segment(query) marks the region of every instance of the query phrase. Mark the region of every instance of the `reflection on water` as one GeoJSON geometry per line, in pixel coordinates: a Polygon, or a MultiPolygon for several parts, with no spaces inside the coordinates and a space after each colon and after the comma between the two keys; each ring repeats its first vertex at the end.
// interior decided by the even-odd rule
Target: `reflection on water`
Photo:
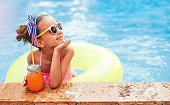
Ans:
{"type": "MultiPolygon", "coordinates": [[[[169,25],[168,20],[170,19],[168,10],[170,9],[168,1],[150,0],[152,1],[134,0],[135,1],[127,0],[117,0],[105,2],[104,0],[83,0],[63,1],[65,0],[57,1],[53,0],[47,1],[35,1],[31,0],[26,2],[25,1],[19,2],[6,3],[5,6],[11,7],[5,11],[12,12],[8,16],[8,21],[3,25],[3,29],[11,29],[5,33],[1,31],[0,34],[2,39],[0,39],[1,46],[0,49],[1,50],[0,55],[1,58],[0,63],[6,66],[0,67],[0,72],[2,72],[2,76],[0,73],[0,82],[4,81],[5,76],[10,65],[21,55],[26,52],[30,50],[29,45],[24,46],[21,42],[17,42],[15,39],[15,31],[20,24],[27,24],[26,16],[28,13],[47,14],[52,16],[63,23],[64,30],[64,37],[70,38],[74,42],[86,42],[96,44],[107,48],[115,53],[120,59],[122,63],[124,70],[124,74],[123,81],[131,81],[135,82],[150,81],[170,81],[168,70],[170,69],[170,60],[169,56],[170,50],[170,38],[169,25]],[[14,23],[12,24],[9,26],[10,23],[14,23]],[[8,42],[8,44],[4,43],[8,42]]],[[[0,22],[2,22],[2,18],[1,16],[0,22]]],[[[2,30],[2,24],[0,27],[2,30]]]]}
{"type": "Polygon", "coordinates": [[[32,4],[32,7],[38,10],[40,10],[43,8],[48,8],[48,10],[42,11],[41,10],[40,14],[49,14],[56,18],[56,20],[58,20],[64,22],[63,24],[65,37],[68,37],[75,41],[79,41],[86,42],[90,40],[94,41],[94,39],[98,39],[102,37],[104,39],[108,37],[109,36],[97,28],[98,27],[102,25],[100,22],[97,22],[90,19],[93,19],[93,15],[89,14],[89,7],[93,5],[94,5],[95,2],[88,1],[84,1],[74,0],[76,1],[68,2],[61,2],[43,1],[38,3],[32,4]],[[60,17],[63,17],[61,20],[60,17]]]}

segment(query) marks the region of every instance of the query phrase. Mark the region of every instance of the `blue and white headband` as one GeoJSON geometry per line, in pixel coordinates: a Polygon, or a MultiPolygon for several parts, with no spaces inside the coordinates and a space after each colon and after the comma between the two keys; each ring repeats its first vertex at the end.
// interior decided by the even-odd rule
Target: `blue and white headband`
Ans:
{"type": "Polygon", "coordinates": [[[29,22],[28,21],[27,28],[29,36],[31,36],[31,42],[33,46],[37,47],[38,46],[34,45],[34,41],[37,36],[37,30],[36,21],[38,17],[39,16],[33,15],[27,15],[27,18],[29,22]]]}

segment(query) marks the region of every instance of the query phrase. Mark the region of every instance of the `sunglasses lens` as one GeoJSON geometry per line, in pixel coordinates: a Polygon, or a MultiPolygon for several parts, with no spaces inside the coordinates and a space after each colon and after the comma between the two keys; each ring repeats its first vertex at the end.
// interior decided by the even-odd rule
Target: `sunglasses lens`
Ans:
{"type": "Polygon", "coordinates": [[[55,26],[53,26],[52,25],[51,30],[53,33],[57,33],[57,30],[55,26]]]}
{"type": "Polygon", "coordinates": [[[58,23],[57,25],[60,30],[62,30],[62,26],[61,23],[58,23]]]}

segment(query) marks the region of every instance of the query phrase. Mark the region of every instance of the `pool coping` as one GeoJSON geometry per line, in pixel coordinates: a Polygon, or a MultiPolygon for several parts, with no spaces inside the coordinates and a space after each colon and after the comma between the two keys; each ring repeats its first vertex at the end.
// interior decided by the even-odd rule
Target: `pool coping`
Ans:
{"type": "Polygon", "coordinates": [[[70,105],[75,105],[80,104],[87,105],[91,104],[96,105],[94,104],[101,105],[109,104],[114,105],[138,105],[142,104],[153,105],[170,105],[170,82],[100,82],[76,83],[72,82],[74,83],[65,83],[61,84],[59,88],[55,89],[51,89],[48,84],[45,84],[43,90],[38,93],[33,93],[29,91],[26,87],[24,87],[22,83],[0,83],[0,105],[8,104],[14,105],[12,104],[21,105],[25,104],[34,105],[47,105],[45,104],[53,105],[57,103],[58,104],[65,105],[69,104],[70,105]]]}

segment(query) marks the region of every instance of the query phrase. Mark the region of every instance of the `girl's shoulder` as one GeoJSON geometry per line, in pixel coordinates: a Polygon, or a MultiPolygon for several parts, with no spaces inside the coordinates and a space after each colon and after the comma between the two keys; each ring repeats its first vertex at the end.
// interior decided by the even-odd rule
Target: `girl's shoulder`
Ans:
{"type": "Polygon", "coordinates": [[[61,57],[62,58],[67,54],[72,55],[73,57],[74,53],[74,49],[70,46],[69,46],[63,50],[61,57]]]}
{"type": "MultiPolygon", "coordinates": [[[[37,48],[37,50],[34,50],[33,53],[34,57],[34,61],[36,61],[36,58],[37,60],[40,54],[40,52],[37,48]]],[[[27,56],[27,61],[28,65],[32,64],[32,53],[30,52],[27,56]]]]}
{"type": "Polygon", "coordinates": [[[74,49],[70,46],[69,46],[63,50],[62,54],[64,55],[69,52],[74,52],[74,49]]]}

